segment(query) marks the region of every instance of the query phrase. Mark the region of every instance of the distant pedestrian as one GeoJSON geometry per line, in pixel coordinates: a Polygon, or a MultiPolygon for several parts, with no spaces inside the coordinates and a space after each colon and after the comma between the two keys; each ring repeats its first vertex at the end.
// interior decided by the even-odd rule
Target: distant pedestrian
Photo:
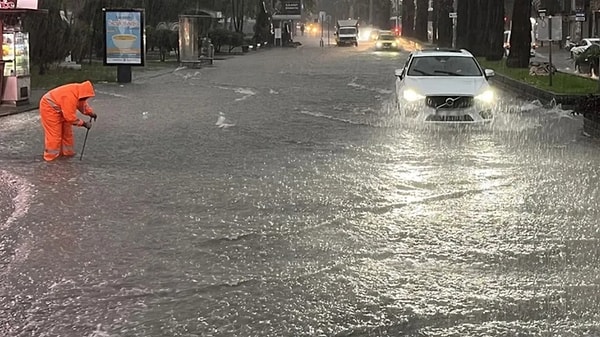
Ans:
{"type": "Polygon", "coordinates": [[[50,90],[41,98],[39,107],[41,120],[45,135],[45,148],[43,156],[44,160],[51,161],[61,156],[75,156],[74,139],[72,129],[72,125],[83,127],[91,129],[91,121],[87,122],[77,117],[77,110],[95,120],[97,116],[87,102],[88,99],[95,96],[94,88],[90,81],[86,81],[81,83],[74,83],[66,84],[50,90]]]}
{"type": "Polygon", "coordinates": [[[303,24],[302,23],[300,27],[301,33],[302,37],[304,34],[305,29],[305,25],[303,24]]]}

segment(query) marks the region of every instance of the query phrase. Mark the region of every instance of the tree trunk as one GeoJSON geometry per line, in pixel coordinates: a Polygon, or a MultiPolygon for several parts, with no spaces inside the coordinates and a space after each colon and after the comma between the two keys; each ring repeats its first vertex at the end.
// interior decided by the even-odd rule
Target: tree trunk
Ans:
{"type": "Polygon", "coordinates": [[[489,4],[489,0],[471,0],[471,5],[469,8],[469,37],[468,50],[475,56],[479,57],[485,55],[486,48],[488,41],[487,42],[488,31],[490,30],[489,25],[487,22],[487,15],[489,4]]]}
{"type": "Polygon", "coordinates": [[[441,47],[445,47],[449,48],[452,47],[453,31],[453,25],[452,20],[449,16],[449,13],[454,11],[453,6],[453,0],[439,0],[438,29],[438,45],[441,47]]]}
{"type": "Polygon", "coordinates": [[[504,21],[504,16],[505,10],[503,1],[498,1],[496,2],[492,2],[488,5],[487,20],[486,20],[489,25],[486,42],[487,44],[485,54],[486,59],[492,61],[497,61],[502,59],[504,55],[503,41],[504,21]]]}
{"type": "Polygon", "coordinates": [[[415,30],[414,35],[418,40],[428,42],[428,12],[429,0],[417,0],[416,15],[415,26],[415,30]]]}
{"type": "Polygon", "coordinates": [[[457,48],[468,48],[469,40],[469,13],[468,9],[470,4],[474,0],[458,0],[457,5],[456,33],[456,39],[455,44],[457,48]]]}
{"type": "Polygon", "coordinates": [[[432,19],[431,17],[432,23],[432,43],[437,43],[438,39],[438,18],[439,14],[440,0],[434,0],[432,4],[432,10],[433,8],[432,15],[432,19]]]}
{"type": "Polygon", "coordinates": [[[515,1],[513,11],[511,34],[510,43],[510,52],[506,62],[507,67],[516,68],[527,68],[529,65],[531,42],[531,21],[530,23],[531,9],[532,4],[530,0],[525,0],[523,1],[515,1]]]}
{"type": "Polygon", "coordinates": [[[402,6],[402,36],[407,37],[414,37],[414,27],[415,11],[415,7],[414,0],[404,0],[402,6]]]}

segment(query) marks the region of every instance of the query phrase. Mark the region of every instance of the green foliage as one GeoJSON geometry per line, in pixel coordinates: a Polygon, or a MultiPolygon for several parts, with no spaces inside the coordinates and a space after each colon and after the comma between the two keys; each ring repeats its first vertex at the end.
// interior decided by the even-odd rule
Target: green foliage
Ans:
{"type": "Polygon", "coordinates": [[[235,32],[224,28],[219,28],[211,30],[207,33],[212,42],[214,46],[216,53],[221,52],[221,47],[225,45],[229,46],[229,52],[234,48],[242,45],[244,41],[243,38],[243,34],[239,32],[235,32]]]}
{"type": "Polygon", "coordinates": [[[272,17],[268,14],[265,5],[262,1],[258,7],[258,12],[254,29],[254,43],[262,43],[272,41],[272,17]]]}
{"type": "Polygon", "coordinates": [[[497,73],[528,84],[538,88],[552,92],[556,94],[589,94],[596,93],[598,89],[598,82],[589,78],[582,77],[577,75],[558,72],[553,75],[552,86],[550,86],[548,76],[533,76],[529,75],[529,68],[509,68],[506,64],[506,60],[496,61],[488,61],[482,58],[478,58],[479,63],[485,68],[492,69],[497,73]]]}
{"type": "Polygon", "coordinates": [[[164,62],[168,53],[173,50],[178,50],[178,31],[174,31],[169,29],[156,29],[153,33],[152,39],[155,44],[159,49],[161,57],[161,61],[164,62]]]}
{"type": "Polygon", "coordinates": [[[229,46],[229,50],[227,51],[231,52],[231,50],[244,44],[244,37],[243,33],[239,32],[232,32],[231,39],[228,44],[229,46]]]}
{"type": "Polygon", "coordinates": [[[72,30],[69,28],[68,23],[61,19],[60,14],[60,9],[58,2],[49,1],[45,2],[50,6],[47,14],[38,14],[24,17],[24,29],[30,34],[30,54],[31,62],[39,65],[38,71],[42,74],[49,68],[50,64],[64,60],[72,48],[69,43],[72,35],[72,30]]]}
{"type": "Polygon", "coordinates": [[[96,62],[90,65],[82,65],[82,69],[80,70],[61,68],[56,68],[47,69],[43,75],[39,75],[38,66],[32,67],[31,82],[31,87],[35,89],[50,89],[58,86],[64,84],[76,82],[82,82],[86,80],[90,80],[95,83],[98,82],[116,82],[116,67],[108,67],[104,66],[100,63],[96,62]]]}

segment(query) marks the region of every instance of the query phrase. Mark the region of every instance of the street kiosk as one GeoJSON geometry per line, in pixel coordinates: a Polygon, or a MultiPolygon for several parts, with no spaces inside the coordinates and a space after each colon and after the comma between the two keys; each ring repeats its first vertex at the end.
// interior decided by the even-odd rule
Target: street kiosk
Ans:
{"type": "Polygon", "coordinates": [[[2,33],[2,60],[0,63],[0,90],[1,104],[17,106],[29,103],[31,82],[30,75],[29,33],[22,30],[22,17],[27,14],[38,10],[38,0],[0,0],[0,30],[2,33]]]}

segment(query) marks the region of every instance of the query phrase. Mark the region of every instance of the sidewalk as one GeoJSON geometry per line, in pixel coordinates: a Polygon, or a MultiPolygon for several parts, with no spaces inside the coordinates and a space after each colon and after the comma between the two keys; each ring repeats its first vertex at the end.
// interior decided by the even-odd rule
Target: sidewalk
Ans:
{"type": "Polygon", "coordinates": [[[584,77],[590,77],[586,74],[581,74],[576,71],[574,65],[574,61],[570,57],[570,52],[562,48],[557,44],[553,44],[551,51],[547,41],[546,43],[545,41],[544,46],[539,46],[536,50],[536,55],[531,61],[545,62],[549,62],[550,54],[551,52],[552,56],[552,63],[556,68],[557,70],[565,73],[569,73],[577,75],[584,77]]]}
{"type": "Polygon", "coordinates": [[[39,89],[30,89],[30,96],[28,102],[25,104],[16,106],[4,104],[5,105],[0,105],[0,117],[35,110],[39,108],[39,101],[44,94],[45,94],[45,90],[39,89]]]}

